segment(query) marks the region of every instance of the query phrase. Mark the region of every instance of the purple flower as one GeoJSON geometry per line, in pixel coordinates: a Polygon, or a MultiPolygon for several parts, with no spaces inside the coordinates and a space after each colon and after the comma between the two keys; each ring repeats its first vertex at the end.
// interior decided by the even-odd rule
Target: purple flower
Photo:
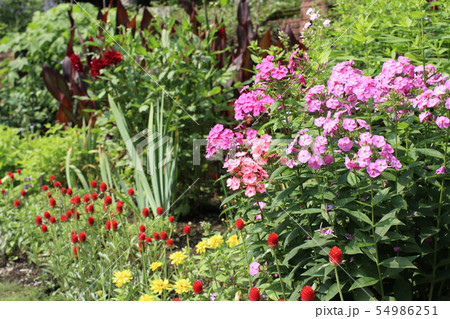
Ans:
{"type": "Polygon", "coordinates": [[[393,247],[394,252],[398,252],[402,251],[402,248],[400,247],[393,247]]]}

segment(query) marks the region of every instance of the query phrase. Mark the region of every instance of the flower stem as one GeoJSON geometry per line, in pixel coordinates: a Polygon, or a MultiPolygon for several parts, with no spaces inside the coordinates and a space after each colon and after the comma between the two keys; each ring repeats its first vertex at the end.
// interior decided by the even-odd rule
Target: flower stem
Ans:
{"type": "Polygon", "coordinates": [[[337,283],[339,293],[341,301],[345,301],[344,300],[341,289],[338,273],[337,268],[337,266],[334,266],[335,271],[335,275],[337,283]]]}
{"type": "Polygon", "coordinates": [[[384,299],[384,289],[382,281],[382,277],[379,262],[379,257],[377,243],[375,231],[375,226],[374,228],[375,222],[374,210],[373,199],[374,198],[373,191],[373,182],[372,178],[369,178],[370,182],[371,192],[371,209],[372,225],[371,223],[373,239],[375,248],[376,258],[376,262],[381,291],[382,299],[384,299]]]}
{"type": "Polygon", "coordinates": [[[277,270],[279,279],[280,281],[281,286],[283,295],[283,297],[286,301],[287,298],[286,297],[284,286],[282,279],[281,273],[279,268],[278,261],[275,250],[272,250],[273,252],[274,257],[277,270]]]}
{"type": "Polygon", "coordinates": [[[250,274],[249,270],[249,266],[247,254],[247,251],[244,236],[243,238],[243,234],[241,231],[241,239],[243,243],[244,253],[245,261],[246,265],[245,265],[249,275],[249,284],[251,288],[252,286],[252,276],[250,274]]]}

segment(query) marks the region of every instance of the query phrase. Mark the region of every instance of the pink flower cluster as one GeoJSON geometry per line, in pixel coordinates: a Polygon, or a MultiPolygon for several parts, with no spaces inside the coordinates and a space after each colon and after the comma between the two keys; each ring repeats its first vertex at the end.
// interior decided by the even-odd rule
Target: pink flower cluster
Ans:
{"type": "Polygon", "coordinates": [[[268,95],[265,95],[262,90],[258,90],[254,91],[251,91],[241,94],[239,98],[235,102],[234,111],[235,109],[235,120],[243,120],[247,117],[251,116],[258,117],[262,113],[266,112],[267,107],[269,107],[274,103],[274,99],[268,95]]]}

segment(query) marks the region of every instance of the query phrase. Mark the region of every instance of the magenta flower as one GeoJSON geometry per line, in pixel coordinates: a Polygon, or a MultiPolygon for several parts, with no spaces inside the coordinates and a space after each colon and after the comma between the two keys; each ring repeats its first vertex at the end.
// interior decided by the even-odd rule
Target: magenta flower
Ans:
{"type": "Polygon", "coordinates": [[[436,123],[438,127],[442,129],[444,128],[448,128],[450,124],[450,121],[448,117],[443,116],[439,116],[436,120],[436,123]]]}
{"type": "Polygon", "coordinates": [[[255,261],[256,262],[252,262],[249,267],[249,272],[251,276],[254,276],[259,273],[260,268],[260,264],[259,263],[255,261]]]}
{"type": "Polygon", "coordinates": [[[436,174],[445,174],[445,166],[441,166],[440,168],[436,170],[436,174]]]}

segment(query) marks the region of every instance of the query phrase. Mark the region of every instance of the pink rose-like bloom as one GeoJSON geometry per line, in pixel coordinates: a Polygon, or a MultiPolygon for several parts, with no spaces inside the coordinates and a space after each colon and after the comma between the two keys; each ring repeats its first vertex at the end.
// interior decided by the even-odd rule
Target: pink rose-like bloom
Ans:
{"type": "Polygon", "coordinates": [[[312,137],[310,135],[306,134],[305,134],[301,136],[300,135],[299,141],[299,145],[302,146],[306,146],[310,145],[311,141],[312,141],[312,137]]]}
{"type": "Polygon", "coordinates": [[[350,118],[347,118],[343,120],[343,128],[351,132],[355,130],[357,128],[357,124],[355,120],[350,118]]]}
{"type": "Polygon", "coordinates": [[[350,150],[353,146],[353,142],[347,137],[346,137],[339,139],[338,143],[338,147],[344,151],[346,152],[350,150]]]}
{"type": "Polygon", "coordinates": [[[437,124],[439,128],[443,129],[444,128],[448,128],[450,124],[450,121],[448,117],[443,116],[439,116],[436,120],[436,124],[437,124]]]}
{"type": "Polygon", "coordinates": [[[308,162],[309,167],[316,170],[321,168],[320,167],[324,164],[323,160],[319,156],[315,155],[311,157],[308,162]]]}
{"type": "Polygon", "coordinates": [[[301,150],[298,154],[298,160],[302,163],[306,163],[311,158],[311,154],[306,150],[301,150]]]}
{"type": "Polygon", "coordinates": [[[252,262],[249,267],[249,272],[251,276],[254,276],[259,273],[260,265],[258,262],[252,262]]]}
{"type": "Polygon", "coordinates": [[[441,166],[440,168],[436,170],[436,174],[445,174],[445,166],[441,166]]]}
{"type": "Polygon", "coordinates": [[[271,72],[271,76],[274,78],[279,80],[285,77],[288,73],[288,69],[286,67],[282,66],[281,67],[273,69],[271,72]]]}
{"type": "Polygon", "coordinates": [[[251,186],[249,186],[245,191],[245,195],[248,197],[252,197],[256,194],[256,190],[255,187],[251,186]]]}

